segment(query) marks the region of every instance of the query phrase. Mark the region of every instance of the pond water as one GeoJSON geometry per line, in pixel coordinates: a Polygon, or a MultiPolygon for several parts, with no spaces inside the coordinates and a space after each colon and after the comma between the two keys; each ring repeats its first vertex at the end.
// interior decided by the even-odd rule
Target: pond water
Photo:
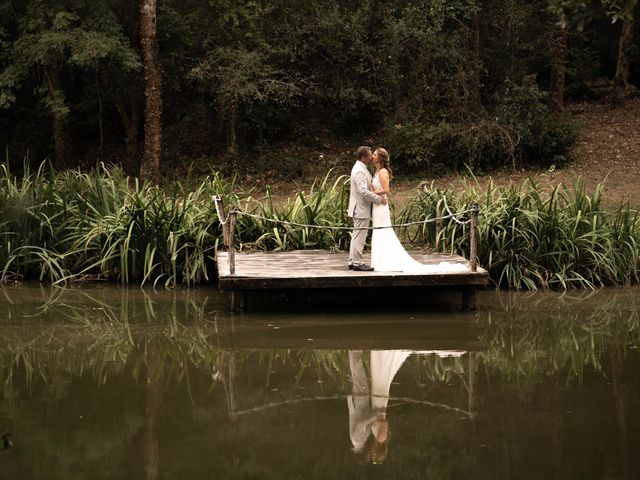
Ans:
{"type": "Polygon", "coordinates": [[[0,434],[7,434],[0,442],[0,479],[183,479],[220,478],[241,479],[415,478],[444,479],[640,479],[640,288],[608,289],[595,292],[533,293],[478,292],[476,313],[461,313],[452,308],[390,310],[312,311],[282,309],[233,315],[227,312],[228,298],[210,288],[159,292],[118,288],[62,289],[34,286],[0,288],[0,434]]]}

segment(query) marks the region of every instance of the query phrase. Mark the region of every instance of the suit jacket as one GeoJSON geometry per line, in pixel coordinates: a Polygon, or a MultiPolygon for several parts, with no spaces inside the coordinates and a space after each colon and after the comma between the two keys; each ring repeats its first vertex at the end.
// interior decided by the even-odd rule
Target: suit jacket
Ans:
{"type": "Polygon", "coordinates": [[[370,191],[369,186],[372,180],[372,176],[364,163],[358,160],[353,167],[351,172],[350,193],[348,212],[348,217],[371,219],[371,208],[373,203],[380,204],[382,200],[380,196],[370,191]]]}

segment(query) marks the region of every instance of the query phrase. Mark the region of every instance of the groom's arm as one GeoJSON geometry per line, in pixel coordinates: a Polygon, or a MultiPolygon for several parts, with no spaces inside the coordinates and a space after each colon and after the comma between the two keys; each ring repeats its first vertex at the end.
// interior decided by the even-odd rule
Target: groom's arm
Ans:
{"type": "Polygon", "coordinates": [[[370,203],[382,204],[382,198],[378,195],[370,191],[367,177],[364,172],[357,172],[355,176],[355,182],[357,191],[361,194],[364,199],[370,203]]]}

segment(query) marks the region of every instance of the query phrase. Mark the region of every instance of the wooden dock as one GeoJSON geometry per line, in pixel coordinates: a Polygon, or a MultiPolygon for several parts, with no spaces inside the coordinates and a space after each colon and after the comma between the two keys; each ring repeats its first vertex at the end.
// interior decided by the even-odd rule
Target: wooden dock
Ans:
{"type": "MultiPolygon", "coordinates": [[[[376,287],[390,288],[413,287],[447,287],[462,291],[462,308],[466,310],[475,310],[475,288],[489,284],[489,276],[487,271],[479,267],[472,269],[469,261],[461,256],[410,252],[411,256],[422,263],[435,265],[442,261],[462,264],[468,267],[466,271],[444,271],[436,273],[373,272],[364,272],[354,271],[347,268],[348,253],[323,250],[306,250],[302,251],[275,252],[233,253],[234,268],[232,274],[229,252],[217,251],[217,265],[220,290],[232,292],[232,310],[242,310],[246,308],[248,295],[253,291],[278,290],[327,289],[352,289],[376,287]]],[[[365,254],[365,262],[369,263],[369,259],[365,254]]]]}

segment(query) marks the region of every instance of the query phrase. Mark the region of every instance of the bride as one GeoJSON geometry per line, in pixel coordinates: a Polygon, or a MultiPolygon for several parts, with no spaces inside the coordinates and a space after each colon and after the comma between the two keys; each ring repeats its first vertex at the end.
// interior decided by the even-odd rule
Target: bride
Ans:
{"type": "MultiPolygon", "coordinates": [[[[377,271],[421,273],[453,273],[470,271],[466,265],[452,262],[439,262],[439,264],[426,265],[415,260],[408,254],[400,242],[391,226],[389,204],[381,205],[373,204],[372,215],[372,223],[373,229],[371,241],[371,266],[377,271]],[[390,227],[388,228],[375,228],[377,227],[390,227]]],[[[385,196],[391,191],[389,186],[392,176],[388,151],[378,146],[372,154],[372,160],[376,170],[371,187],[372,191],[378,195],[385,196]]]]}

